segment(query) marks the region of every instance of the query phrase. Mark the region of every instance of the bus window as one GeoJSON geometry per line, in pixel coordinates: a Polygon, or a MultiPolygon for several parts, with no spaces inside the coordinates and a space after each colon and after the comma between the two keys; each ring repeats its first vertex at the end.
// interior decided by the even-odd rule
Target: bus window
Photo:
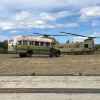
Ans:
{"type": "Polygon", "coordinates": [[[47,47],[51,45],[49,44],[51,43],[47,42],[45,43],[47,47]]]}
{"type": "Polygon", "coordinates": [[[32,45],[34,45],[34,41],[32,41],[32,45]]]}
{"type": "Polygon", "coordinates": [[[39,46],[39,42],[37,41],[35,41],[35,46],[39,46]]]}
{"type": "Polygon", "coordinates": [[[18,45],[22,45],[22,41],[18,41],[18,45]]]}
{"type": "Polygon", "coordinates": [[[40,46],[44,46],[44,42],[40,42],[40,46]]]}
{"type": "Polygon", "coordinates": [[[23,40],[23,45],[28,45],[28,41],[27,40],[23,40]]]}
{"type": "Polygon", "coordinates": [[[33,45],[33,41],[29,41],[29,45],[33,45]]]}

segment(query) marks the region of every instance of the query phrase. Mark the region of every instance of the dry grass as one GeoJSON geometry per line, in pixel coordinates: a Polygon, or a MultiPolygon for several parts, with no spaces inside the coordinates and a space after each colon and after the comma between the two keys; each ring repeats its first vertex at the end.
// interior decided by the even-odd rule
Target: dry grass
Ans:
{"type": "Polygon", "coordinates": [[[36,73],[38,75],[61,75],[75,73],[92,74],[99,74],[100,72],[100,55],[68,55],[57,58],[51,58],[44,56],[39,57],[35,56],[30,58],[20,58],[14,54],[0,54],[0,74],[18,74],[16,75],[21,74],[21,75],[24,74],[29,74],[29,75],[33,73],[36,73]]]}

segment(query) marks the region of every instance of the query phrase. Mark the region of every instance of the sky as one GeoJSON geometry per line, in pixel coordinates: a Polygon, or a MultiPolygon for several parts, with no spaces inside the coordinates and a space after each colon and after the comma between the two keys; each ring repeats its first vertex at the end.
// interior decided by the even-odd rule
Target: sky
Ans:
{"type": "MultiPolygon", "coordinates": [[[[68,32],[85,35],[90,36],[100,36],[100,0],[1,0],[0,3],[0,41],[2,41],[8,39],[9,39],[18,35],[32,35],[33,33],[50,34],[63,34],[59,32],[65,31],[63,32],[68,32]]],[[[59,42],[63,43],[69,40],[72,41],[80,41],[84,39],[81,37],[77,37],[68,35],[64,37],[55,37],[59,42]]],[[[95,39],[95,43],[100,43],[100,39],[95,39]]]]}

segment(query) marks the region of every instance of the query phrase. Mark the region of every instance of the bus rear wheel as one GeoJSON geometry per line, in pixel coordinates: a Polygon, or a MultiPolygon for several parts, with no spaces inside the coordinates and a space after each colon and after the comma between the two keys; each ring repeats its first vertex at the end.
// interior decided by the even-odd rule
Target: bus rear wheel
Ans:
{"type": "Polygon", "coordinates": [[[49,54],[49,57],[60,57],[61,53],[59,50],[58,52],[52,53],[49,54]]]}
{"type": "Polygon", "coordinates": [[[49,57],[54,57],[54,55],[55,54],[51,53],[50,52],[49,57]]]}

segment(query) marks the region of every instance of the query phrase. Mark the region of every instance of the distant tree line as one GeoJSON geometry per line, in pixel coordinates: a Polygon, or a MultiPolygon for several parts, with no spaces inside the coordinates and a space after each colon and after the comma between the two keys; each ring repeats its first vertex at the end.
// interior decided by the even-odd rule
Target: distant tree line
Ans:
{"type": "Polygon", "coordinates": [[[100,44],[96,44],[95,47],[96,50],[100,50],[100,44]]]}

